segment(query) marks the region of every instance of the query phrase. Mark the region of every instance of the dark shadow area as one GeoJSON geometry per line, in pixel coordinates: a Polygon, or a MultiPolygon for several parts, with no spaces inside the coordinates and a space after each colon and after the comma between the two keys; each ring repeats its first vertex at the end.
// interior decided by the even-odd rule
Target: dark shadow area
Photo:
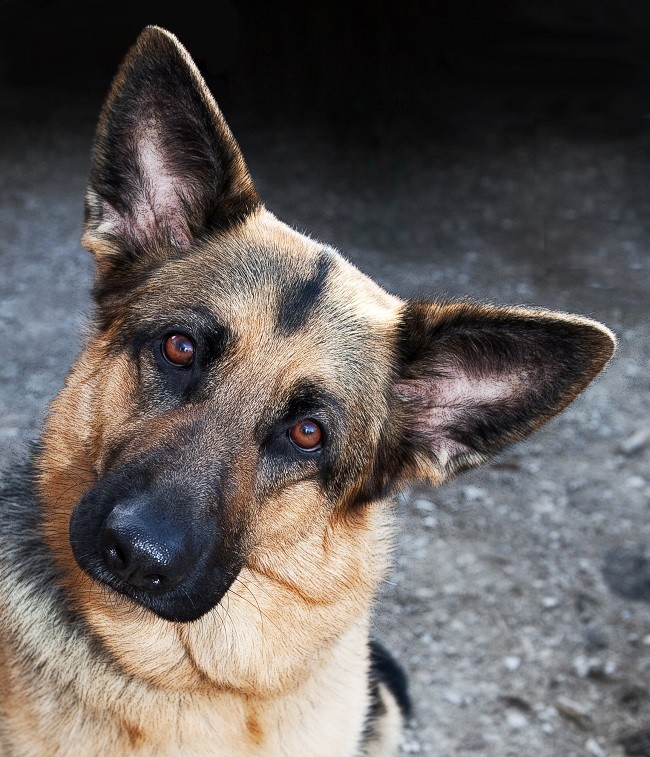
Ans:
{"type": "Polygon", "coordinates": [[[644,129],[650,112],[650,5],[638,0],[599,3],[577,0],[532,3],[521,0],[488,3],[477,0],[432,0],[407,3],[385,2],[262,2],[258,0],[219,0],[208,5],[191,1],[176,5],[146,2],[98,4],[69,0],[5,0],[0,6],[0,82],[14,90],[46,84],[61,86],[101,98],[125,51],[146,24],[155,23],[172,30],[190,51],[225,110],[270,120],[315,121],[335,129],[341,136],[363,129],[384,128],[390,121],[407,121],[447,136],[497,123],[510,128],[530,127],[542,121],[558,123],[571,130],[608,133],[644,129]]]}

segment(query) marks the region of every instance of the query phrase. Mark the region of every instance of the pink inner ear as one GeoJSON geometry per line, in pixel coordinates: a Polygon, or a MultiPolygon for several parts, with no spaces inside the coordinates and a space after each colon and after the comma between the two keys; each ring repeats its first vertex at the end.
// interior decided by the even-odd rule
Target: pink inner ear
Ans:
{"type": "Polygon", "coordinates": [[[497,375],[472,376],[456,367],[446,367],[439,374],[427,379],[418,379],[401,381],[396,384],[396,393],[407,398],[418,398],[430,407],[452,408],[478,404],[488,404],[501,401],[513,396],[519,392],[525,379],[524,373],[504,373],[497,375]]]}
{"type": "Polygon", "coordinates": [[[426,440],[443,465],[451,458],[470,450],[466,447],[450,437],[456,424],[462,424],[464,418],[486,406],[502,403],[522,393],[526,372],[472,376],[455,366],[445,366],[444,371],[427,379],[402,380],[395,384],[395,393],[403,399],[416,400],[418,413],[412,417],[413,430],[426,440]]]}
{"type": "Polygon", "coordinates": [[[186,218],[185,201],[188,197],[188,187],[169,169],[155,122],[149,121],[134,137],[140,184],[140,195],[135,201],[128,216],[124,217],[112,206],[104,202],[103,222],[100,229],[109,233],[134,238],[142,245],[152,244],[159,240],[168,240],[170,236],[172,241],[183,250],[191,246],[192,238],[186,218]]]}

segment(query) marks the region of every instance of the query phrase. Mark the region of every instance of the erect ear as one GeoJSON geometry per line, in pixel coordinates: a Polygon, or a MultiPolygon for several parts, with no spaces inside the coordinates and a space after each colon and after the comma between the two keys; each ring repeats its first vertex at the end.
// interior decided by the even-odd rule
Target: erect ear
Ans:
{"type": "Polygon", "coordinates": [[[93,148],[92,165],[86,200],[86,213],[83,243],[96,254],[100,276],[123,263],[147,264],[147,259],[187,249],[203,234],[243,218],[259,205],[259,199],[237,144],[193,61],[173,35],[157,27],[150,26],[143,31],[125,59],[114,80],[100,117],[93,148]]]}
{"type": "Polygon", "coordinates": [[[469,303],[439,304],[412,302],[405,305],[401,325],[401,366],[394,390],[400,402],[401,423],[412,475],[437,482],[451,474],[480,463],[509,443],[525,436],[555,415],[577,396],[606,364],[615,349],[615,338],[607,328],[586,318],[547,311],[516,308],[500,308],[469,303]]]}

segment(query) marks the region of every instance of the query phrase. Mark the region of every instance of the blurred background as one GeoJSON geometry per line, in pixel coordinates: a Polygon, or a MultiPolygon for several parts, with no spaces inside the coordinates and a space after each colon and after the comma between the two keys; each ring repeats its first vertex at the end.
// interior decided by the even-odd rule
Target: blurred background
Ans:
{"type": "Polygon", "coordinates": [[[109,4],[48,0],[4,0],[1,5],[1,78],[6,85],[22,87],[65,82],[82,91],[103,94],[123,54],[145,24],[153,22],[173,30],[190,51],[226,110],[252,112],[269,119],[308,118],[348,131],[359,120],[369,127],[384,119],[407,118],[438,131],[453,130],[494,116],[522,127],[541,120],[570,123],[573,128],[599,133],[640,128],[648,109],[650,6],[641,0],[615,2],[502,0],[495,2],[459,0],[416,0],[411,3],[299,1],[215,0],[208,5],[191,1],[180,4],[117,1],[109,4]]]}
{"type": "Polygon", "coordinates": [[[384,587],[376,614],[375,634],[393,649],[409,673],[416,709],[401,752],[428,755],[650,755],[650,192],[650,3],[641,0],[447,1],[302,2],[108,3],[0,0],[0,324],[7,350],[0,364],[0,466],[6,470],[25,456],[82,340],[91,305],[92,260],[79,245],[84,191],[96,118],[116,67],[145,24],[156,23],[175,33],[197,62],[241,146],[266,205],[284,221],[328,243],[399,296],[469,296],[498,303],[536,305],[591,315],[616,330],[621,347],[608,369],[562,416],[491,464],[438,489],[416,486],[399,501],[395,567],[384,587]]]}

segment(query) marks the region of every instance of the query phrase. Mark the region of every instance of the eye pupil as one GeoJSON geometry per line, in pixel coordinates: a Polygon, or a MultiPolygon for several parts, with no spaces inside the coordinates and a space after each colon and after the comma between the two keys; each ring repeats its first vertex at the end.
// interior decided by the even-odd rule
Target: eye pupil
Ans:
{"type": "Polygon", "coordinates": [[[176,366],[185,367],[189,366],[193,362],[195,349],[193,341],[187,336],[183,334],[172,334],[165,338],[162,347],[163,354],[167,361],[176,366]]]}
{"type": "Polygon", "coordinates": [[[292,442],[299,448],[306,451],[315,451],[321,447],[323,438],[323,433],[319,424],[312,420],[304,420],[294,425],[289,432],[289,436],[292,442]]]}

